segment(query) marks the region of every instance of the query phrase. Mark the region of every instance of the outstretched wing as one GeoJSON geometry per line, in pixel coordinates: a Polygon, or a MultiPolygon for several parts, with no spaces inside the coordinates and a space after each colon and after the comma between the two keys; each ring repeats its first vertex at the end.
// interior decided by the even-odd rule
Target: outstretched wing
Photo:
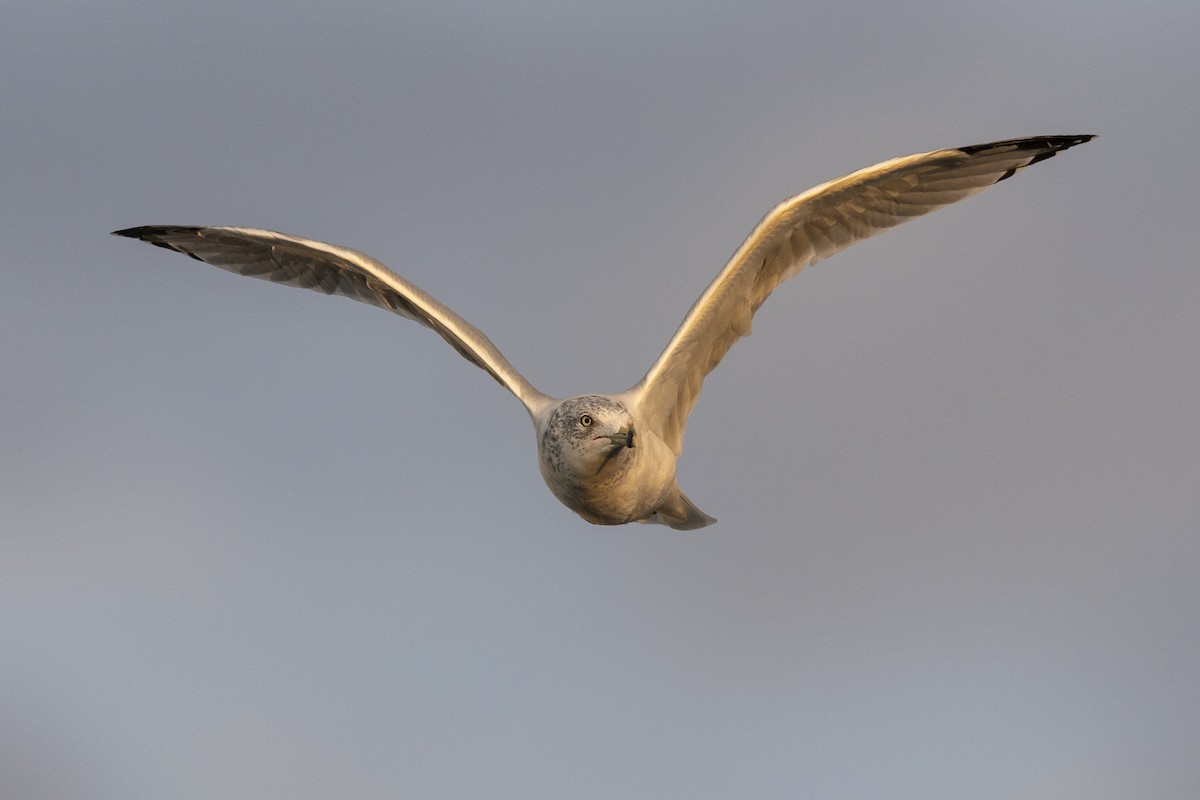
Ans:
{"type": "Polygon", "coordinates": [[[137,239],[187,255],[230,272],[312,290],[349,297],[388,310],[418,322],[436,332],[467,360],[484,370],[519,399],[533,415],[551,399],[537,390],[514,368],[484,334],[434,298],[371,257],[351,249],[264,230],[231,227],[145,226],[116,231],[115,235],[137,239]]]}
{"type": "Polygon", "coordinates": [[[662,354],[640,382],[628,391],[637,398],[644,425],[648,422],[677,453],[681,452],[685,425],[706,377],[737,339],[750,333],[752,315],[778,285],[814,262],[895,225],[963,199],[1015,174],[1021,169],[1091,139],[1091,135],[1022,138],[919,154],[890,160],[821,185],[781,203],[768,213],[690,310],[662,354]]]}

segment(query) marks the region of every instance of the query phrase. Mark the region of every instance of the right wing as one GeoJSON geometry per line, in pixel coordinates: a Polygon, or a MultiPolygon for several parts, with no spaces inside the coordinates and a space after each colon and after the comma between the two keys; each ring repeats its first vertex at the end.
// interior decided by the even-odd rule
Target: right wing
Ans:
{"type": "Polygon", "coordinates": [[[552,400],[532,386],[504,357],[493,343],[480,331],[444,305],[373,258],[354,250],[265,230],[232,227],[144,226],[115,231],[114,235],[133,238],[182,253],[234,273],[350,298],[392,311],[434,330],[464,358],[489,373],[496,381],[513,393],[533,416],[552,400]]]}

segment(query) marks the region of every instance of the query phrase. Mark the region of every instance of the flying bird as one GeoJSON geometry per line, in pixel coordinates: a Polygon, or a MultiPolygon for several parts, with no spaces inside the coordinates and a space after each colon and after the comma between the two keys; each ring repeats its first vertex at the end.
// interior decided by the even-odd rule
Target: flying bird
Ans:
{"type": "Polygon", "coordinates": [[[534,425],[540,471],[552,494],[579,516],[594,524],[657,523],[686,531],[715,523],[679,489],[675,468],[682,451],[686,424],[706,376],[739,338],[750,334],[752,316],[777,286],[814,262],[895,225],[966,198],[1064,150],[1095,138],[1090,135],[1028,137],[933,151],[889,160],[818,186],[778,204],[760,222],[694,304],[660,356],[637,383],[624,392],[586,394],[559,400],[541,392],[516,370],[484,334],[447,307],[369,255],[347,248],[265,230],[233,227],[143,226],[113,232],[173,250],[234,273],[360,300],[412,319],[435,331],[462,356],[491,375],[523,404],[534,425]]]}

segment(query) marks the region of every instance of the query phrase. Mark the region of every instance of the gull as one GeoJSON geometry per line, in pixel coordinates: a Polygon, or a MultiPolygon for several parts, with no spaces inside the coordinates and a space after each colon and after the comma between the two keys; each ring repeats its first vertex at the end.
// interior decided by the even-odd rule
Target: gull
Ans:
{"type": "Polygon", "coordinates": [[[560,399],[542,393],[517,371],[484,334],[446,306],[371,256],[348,248],[271,231],[239,227],[144,226],[115,231],[114,235],[143,240],[238,274],[347,297],[392,311],[432,329],[469,361],[488,373],[523,404],[534,425],[540,474],[556,498],[586,521],[596,524],[656,523],[687,531],[715,523],[679,489],[675,468],[682,451],[686,424],[706,376],[739,338],[750,334],[752,316],[777,286],[813,263],[891,227],[970,196],[1064,150],[1095,138],[1091,135],[1027,137],[928,152],[888,160],[818,186],[776,205],[760,222],[694,304],[660,356],[636,385],[620,393],[595,393],[560,399]]]}

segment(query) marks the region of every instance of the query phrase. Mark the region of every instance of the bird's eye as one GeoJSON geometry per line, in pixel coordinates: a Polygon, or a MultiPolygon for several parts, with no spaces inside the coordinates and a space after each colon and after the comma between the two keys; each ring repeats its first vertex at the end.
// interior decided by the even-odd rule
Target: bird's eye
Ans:
{"type": "Polygon", "coordinates": [[[584,414],[579,417],[579,422],[582,427],[587,428],[592,426],[594,420],[589,414],[584,414]]]}

